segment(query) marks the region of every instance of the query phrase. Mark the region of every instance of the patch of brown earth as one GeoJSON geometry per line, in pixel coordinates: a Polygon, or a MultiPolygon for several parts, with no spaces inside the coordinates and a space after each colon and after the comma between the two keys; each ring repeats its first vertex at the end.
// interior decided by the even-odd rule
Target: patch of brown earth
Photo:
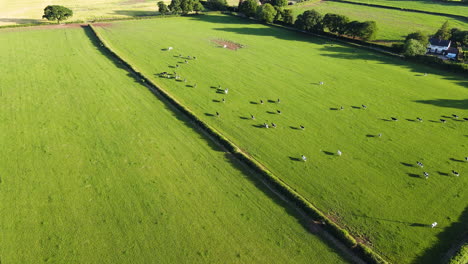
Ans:
{"type": "Polygon", "coordinates": [[[219,45],[219,46],[224,48],[224,47],[231,50],[236,50],[244,47],[244,45],[243,45],[229,41],[218,39],[213,39],[215,40],[210,40],[213,42],[219,45]]]}

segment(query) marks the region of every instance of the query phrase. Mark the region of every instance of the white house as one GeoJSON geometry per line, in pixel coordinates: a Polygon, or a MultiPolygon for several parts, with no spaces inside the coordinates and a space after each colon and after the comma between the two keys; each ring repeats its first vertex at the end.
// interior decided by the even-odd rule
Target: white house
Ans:
{"type": "Polygon", "coordinates": [[[448,50],[450,46],[451,42],[450,40],[441,40],[437,38],[431,38],[430,40],[429,38],[428,51],[428,52],[440,54],[442,54],[448,50]]]}

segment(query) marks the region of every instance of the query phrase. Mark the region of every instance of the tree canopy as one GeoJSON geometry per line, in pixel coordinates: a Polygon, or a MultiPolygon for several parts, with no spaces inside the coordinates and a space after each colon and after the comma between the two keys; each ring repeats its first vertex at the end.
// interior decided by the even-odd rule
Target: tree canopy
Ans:
{"type": "Polygon", "coordinates": [[[353,38],[358,37],[364,40],[370,40],[375,39],[377,32],[377,26],[375,21],[368,21],[362,22],[356,21],[352,21],[347,24],[346,29],[346,34],[353,37],[353,38]]]}
{"type": "Polygon", "coordinates": [[[193,9],[196,13],[197,14],[201,11],[205,10],[204,9],[203,5],[198,1],[195,1],[193,7],[193,9]]]}
{"type": "Polygon", "coordinates": [[[294,22],[294,17],[291,9],[284,9],[282,13],[282,19],[284,23],[292,25],[294,22]]]}
{"type": "Polygon", "coordinates": [[[182,12],[181,5],[181,0],[171,0],[171,2],[168,7],[169,7],[170,11],[175,14],[177,14],[181,12],[182,12]]]}
{"type": "Polygon", "coordinates": [[[249,17],[255,17],[258,5],[258,4],[257,0],[246,0],[239,3],[239,12],[240,12],[249,17]]]}
{"type": "Polygon", "coordinates": [[[163,1],[159,1],[157,4],[158,6],[158,10],[161,15],[165,15],[165,14],[169,13],[169,10],[167,6],[163,1]]]}
{"type": "Polygon", "coordinates": [[[423,55],[426,53],[427,49],[422,43],[415,39],[409,39],[405,42],[404,47],[403,55],[404,54],[406,56],[410,56],[423,55]]]}
{"type": "Polygon", "coordinates": [[[443,40],[449,40],[451,36],[451,34],[449,26],[449,22],[447,20],[438,30],[434,35],[433,37],[436,38],[443,40]]]}
{"type": "Polygon", "coordinates": [[[295,25],[299,29],[311,32],[316,32],[323,31],[322,19],[322,15],[316,11],[314,10],[309,10],[302,13],[304,14],[298,15],[295,25]]]}
{"type": "Polygon", "coordinates": [[[416,31],[418,32],[415,32],[408,34],[405,40],[407,41],[411,39],[413,39],[419,41],[421,44],[426,45],[428,44],[428,36],[424,33],[420,31],[416,31]]]}
{"type": "Polygon", "coordinates": [[[260,9],[258,16],[258,20],[259,19],[264,22],[271,23],[272,23],[274,19],[277,12],[276,9],[270,4],[268,3],[261,6],[260,9]]]}
{"type": "Polygon", "coordinates": [[[212,10],[225,10],[227,6],[227,1],[225,0],[208,0],[207,2],[207,6],[212,10]]]}
{"type": "Polygon", "coordinates": [[[350,20],[349,18],[343,15],[327,13],[324,17],[323,22],[324,27],[328,28],[329,32],[336,33],[340,35],[344,34],[346,31],[346,27],[350,20]]]}
{"type": "Polygon", "coordinates": [[[288,0],[270,0],[270,2],[269,3],[274,6],[282,7],[287,6],[288,2],[288,0]]]}
{"type": "Polygon", "coordinates": [[[50,21],[53,20],[57,20],[57,23],[61,23],[60,22],[69,18],[73,16],[73,11],[63,6],[57,5],[48,5],[44,10],[44,14],[41,18],[45,18],[50,21]]]}

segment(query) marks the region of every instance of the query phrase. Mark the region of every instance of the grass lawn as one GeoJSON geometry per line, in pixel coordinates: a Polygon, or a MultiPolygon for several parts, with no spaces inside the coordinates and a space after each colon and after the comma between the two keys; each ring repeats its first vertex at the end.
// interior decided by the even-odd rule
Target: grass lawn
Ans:
{"type": "Polygon", "coordinates": [[[0,263],[283,263],[342,263],[346,261],[318,237],[305,229],[307,225],[291,210],[254,180],[253,176],[227,154],[199,134],[186,119],[171,110],[99,51],[82,28],[66,28],[53,30],[27,28],[0,30],[0,153],[2,159],[0,166],[0,263]]]}
{"type": "Polygon", "coordinates": [[[67,21],[73,21],[82,20],[84,21],[102,18],[121,18],[135,16],[152,15],[156,15],[157,8],[156,1],[146,0],[50,0],[46,1],[38,0],[0,0],[0,26],[7,25],[44,22],[48,20],[42,20],[43,10],[47,5],[63,5],[73,10],[74,16],[67,21]]]}
{"type": "Polygon", "coordinates": [[[324,15],[327,13],[334,13],[348,16],[352,20],[364,21],[371,20],[376,21],[378,29],[377,37],[375,41],[390,45],[393,42],[402,42],[408,34],[417,31],[421,31],[428,34],[434,34],[437,30],[445,21],[449,21],[451,27],[456,27],[464,30],[468,30],[468,23],[452,18],[441,16],[432,15],[399,11],[380,8],[355,5],[351,4],[325,1],[326,2],[318,2],[310,3],[306,2],[295,5],[291,8],[295,16],[303,13],[304,11],[313,9],[324,15]]]}
{"type": "Polygon", "coordinates": [[[411,9],[425,11],[442,13],[451,14],[455,15],[468,16],[468,6],[459,2],[461,1],[453,1],[447,2],[427,0],[372,0],[347,0],[349,1],[361,3],[372,4],[402,8],[407,9],[411,9]]]}
{"type": "Polygon", "coordinates": [[[468,192],[468,163],[462,161],[467,154],[468,123],[450,118],[451,114],[468,117],[468,78],[414,64],[408,64],[398,59],[326,41],[297,33],[254,23],[240,18],[218,15],[119,22],[96,28],[121,56],[172,94],[207,122],[252,155],[327,214],[363,240],[367,240],[377,251],[395,263],[437,263],[441,256],[468,226],[468,192]],[[159,77],[157,73],[176,71],[186,83],[159,77]],[[243,45],[239,50],[224,49],[213,41],[226,41],[243,45]],[[178,55],[198,57],[186,65],[178,55]],[[262,128],[263,122],[276,123],[278,128],[262,128]],[[423,170],[430,173],[429,180],[421,177],[423,170]],[[451,169],[461,172],[461,177],[452,176],[451,169]],[[307,162],[299,161],[301,153],[309,158],[307,162]],[[434,220],[440,224],[434,229],[428,227],[434,220]],[[424,169],[416,167],[416,160],[424,163],[424,169]],[[447,115],[447,124],[437,121],[447,115]],[[341,157],[335,155],[338,149],[344,153],[341,157]],[[416,117],[424,118],[424,122],[415,122],[416,117]],[[399,121],[391,122],[389,117],[397,117],[399,121]],[[229,88],[229,94],[223,94],[223,88],[229,88]],[[360,108],[362,103],[367,105],[367,110],[360,108]],[[164,51],[169,47],[174,47],[172,51],[164,51]],[[317,85],[322,80],[326,85],[317,85]],[[280,97],[281,103],[274,103],[280,97]],[[337,110],[344,105],[344,111],[337,110]],[[213,116],[219,111],[220,117],[213,116]]]}

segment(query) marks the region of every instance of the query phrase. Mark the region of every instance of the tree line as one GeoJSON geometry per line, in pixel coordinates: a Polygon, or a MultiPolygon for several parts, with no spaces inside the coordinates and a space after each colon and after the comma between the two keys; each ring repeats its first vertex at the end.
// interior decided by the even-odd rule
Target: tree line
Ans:
{"type": "Polygon", "coordinates": [[[294,17],[291,9],[283,9],[287,4],[287,0],[267,0],[261,5],[258,4],[257,0],[241,0],[238,7],[238,11],[249,17],[254,17],[266,23],[279,22],[288,25],[292,25],[297,28],[305,31],[319,33],[327,30],[332,33],[336,34],[340,36],[345,35],[355,38],[359,38],[365,40],[370,40],[375,39],[378,29],[375,21],[366,21],[362,22],[358,21],[351,21],[347,16],[336,14],[328,13],[324,16],[315,10],[308,10],[297,16],[297,18],[294,22],[294,17]]]}

